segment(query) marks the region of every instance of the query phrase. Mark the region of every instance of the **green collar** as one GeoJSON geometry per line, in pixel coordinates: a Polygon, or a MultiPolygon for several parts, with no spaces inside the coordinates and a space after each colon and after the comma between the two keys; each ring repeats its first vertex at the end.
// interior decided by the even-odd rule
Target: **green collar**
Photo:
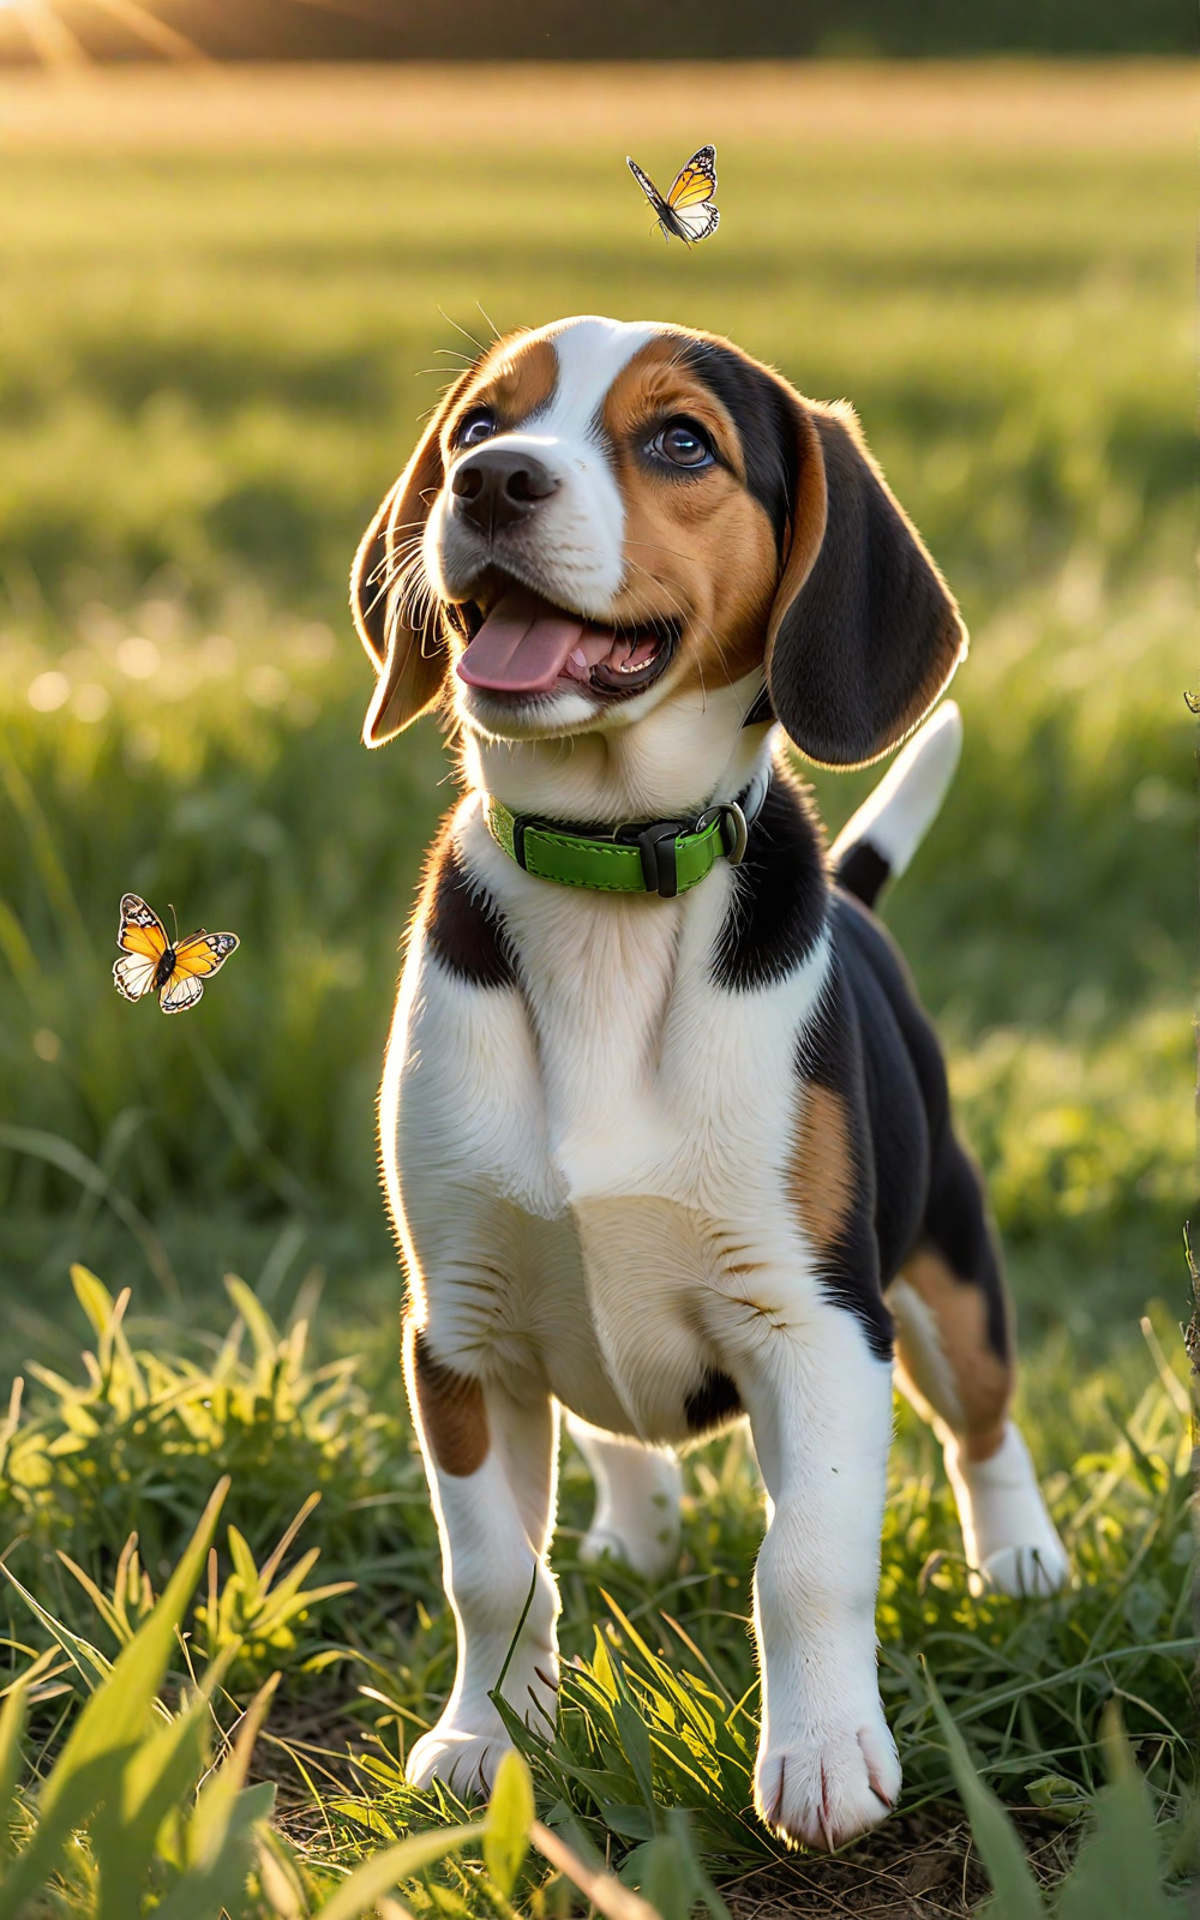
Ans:
{"type": "Polygon", "coordinates": [[[711,805],[693,821],[673,819],[616,828],[606,835],[581,832],[513,813],[491,795],[484,802],[484,820],[494,840],[524,871],[559,884],[613,892],[656,894],[666,899],[684,893],[708,876],[721,854],[733,865],[739,865],[745,853],[749,830],[762,810],[770,775],[763,770],[736,801],[711,805]]]}

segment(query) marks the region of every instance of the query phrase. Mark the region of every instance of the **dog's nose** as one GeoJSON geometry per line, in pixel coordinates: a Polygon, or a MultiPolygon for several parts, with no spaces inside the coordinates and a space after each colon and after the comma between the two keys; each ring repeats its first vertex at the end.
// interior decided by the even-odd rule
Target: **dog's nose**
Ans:
{"type": "Polygon", "coordinates": [[[542,462],[525,450],[484,447],[458,463],[450,480],[455,512],[488,535],[528,518],[542,502],[556,491],[559,481],[542,462]]]}

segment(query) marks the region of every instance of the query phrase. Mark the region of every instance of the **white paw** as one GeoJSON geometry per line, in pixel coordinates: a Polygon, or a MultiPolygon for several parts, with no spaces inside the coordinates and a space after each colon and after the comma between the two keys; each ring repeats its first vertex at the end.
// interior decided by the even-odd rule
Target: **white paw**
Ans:
{"type": "Polygon", "coordinates": [[[459,1730],[440,1722],[421,1737],[408,1755],[405,1772],[408,1784],[423,1791],[436,1779],[449,1788],[463,1801],[490,1796],[499,1762],[512,1743],[501,1729],[485,1734],[459,1730]]]}
{"type": "Polygon", "coordinates": [[[679,1527],[674,1518],[664,1515],[661,1528],[655,1534],[622,1535],[610,1526],[592,1526],[580,1544],[580,1558],[585,1565],[594,1565],[608,1558],[649,1580],[660,1579],[675,1568],[679,1549],[679,1527]]]}
{"type": "Polygon", "coordinates": [[[972,1570],[969,1579],[970,1590],[977,1595],[995,1590],[1014,1597],[1049,1595],[1064,1586],[1070,1571],[1066,1552],[1045,1506],[1029,1451],[1016,1424],[1009,1421],[999,1450],[985,1462],[969,1462],[952,1439],[945,1446],[946,1463],[958,1506],[967,1558],[972,1570]]]}
{"type": "Polygon", "coordinates": [[[858,1727],[829,1728],[800,1740],[773,1742],[760,1754],[755,1771],[755,1806],[764,1823],[789,1844],[832,1851],[884,1821],[894,1805],[901,1786],[901,1772],[894,1741],[879,1710],[858,1727]]]}
{"type": "MultiPolygon", "coordinates": [[[[417,1741],[408,1756],[405,1772],[409,1784],[423,1790],[436,1778],[465,1800],[489,1795],[500,1760],[513,1744],[485,1689],[467,1684],[460,1693],[457,1687],[438,1723],[417,1741]]],[[[558,1655],[545,1646],[513,1664],[504,1682],[504,1695],[526,1724],[544,1737],[554,1732],[558,1685],[558,1655]]]]}
{"type": "Polygon", "coordinates": [[[995,1551],[986,1558],[976,1577],[976,1583],[980,1592],[995,1591],[1014,1597],[1046,1597],[1060,1590],[1069,1576],[1069,1563],[1060,1542],[1054,1537],[1038,1546],[1008,1546],[995,1551]]]}

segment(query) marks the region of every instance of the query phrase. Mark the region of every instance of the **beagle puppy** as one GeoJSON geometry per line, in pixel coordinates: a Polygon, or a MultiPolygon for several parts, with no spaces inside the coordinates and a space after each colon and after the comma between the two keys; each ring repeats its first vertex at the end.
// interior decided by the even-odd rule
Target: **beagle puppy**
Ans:
{"type": "Polygon", "coordinates": [[[503,1693],[536,1726],[555,1713],[558,1597],[546,1559],[555,1517],[559,1409],[565,1409],[598,1485],[586,1556],[612,1553],[649,1577],[666,1573],[677,1546],[678,1448],[746,1416],[766,1489],[767,1528],[753,1578],[763,1706],[754,1795],[761,1818],[786,1841],[833,1849],[881,1820],[897,1799],[901,1771],[877,1687],[875,1612],[894,1378],[941,1437],[974,1578],[1011,1592],[1056,1588],[1067,1565],[1010,1408],[1014,1376],[1011,1319],[979,1175],[953,1131],[941,1051],[901,959],[869,908],[882,880],[902,867],[936,810],[958,753],[958,712],[948,705],[910,746],[833,851],[785,762],[781,735],[819,766],[861,767],[914,731],[948,682],[967,644],[954,599],[866,447],[851,409],[813,403],[726,340],[675,326],[580,317],[499,340],[450,388],[362,542],[351,579],[354,619],[379,675],[364,738],[376,747],[437,706],[457,725],[465,791],[433,849],[408,944],[380,1098],[385,1183],[408,1277],[404,1361],[458,1632],[457,1675],[442,1717],[409,1754],[408,1779],[486,1790],[508,1739],[490,1698],[528,1601],[503,1693]]]}

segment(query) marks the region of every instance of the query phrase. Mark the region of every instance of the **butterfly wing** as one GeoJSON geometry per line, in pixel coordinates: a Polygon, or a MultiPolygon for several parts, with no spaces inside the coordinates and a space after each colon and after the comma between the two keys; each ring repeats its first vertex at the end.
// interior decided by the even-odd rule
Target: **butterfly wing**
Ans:
{"type": "Polygon", "coordinates": [[[717,185],[715,148],[710,145],[699,149],[679,172],[667,196],[670,224],[679,237],[691,245],[712,235],[719,224],[720,213],[712,201],[717,185]]]}
{"type": "Polygon", "coordinates": [[[118,934],[118,943],[125,955],[113,965],[114,984],[123,997],[136,1002],[153,988],[159,964],[169,944],[167,934],[157,914],[138,895],[126,894],[121,899],[118,934]]]}
{"type": "Polygon", "coordinates": [[[113,976],[118,992],[129,1001],[137,1001],[153,988],[158,968],[158,958],[129,954],[117,960],[113,967],[113,976]]]}
{"type": "Polygon", "coordinates": [[[193,975],[180,975],[176,970],[160,992],[160,1008],[166,1014],[173,1014],[195,1005],[203,997],[204,987],[202,980],[193,975]]]}
{"type": "Polygon", "coordinates": [[[667,203],[655,185],[633,159],[627,156],[627,164],[633,176],[641,188],[660,220],[668,213],[667,203]]]}
{"type": "Polygon", "coordinates": [[[160,1007],[164,1013],[176,1013],[195,1005],[203,995],[203,981],[217,972],[239,945],[239,937],[231,933],[208,934],[202,929],[180,942],[176,950],[174,967],[160,994],[160,1007]]]}
{"type": "Polygon", "coordinates": [[[679,172],[667,196],[667,201],[672,210],[687,208],[712,199],[717,187],[715,146],[708,145],[699,149],[679,172]]]}
{"type": "Polygon", "coordinates": [[[128,892],[122,898],[120,905],[118,945],[126,952],[159,961],[169,944],[165,929],[158,915],[137,895],[128,892]]]}
{"type": "Polygon", "coordinates": [[[720,218],[719,210],[710,203],[706,202],[700,205],[684,209],[676,208],[671,210],[672,218],[681,237],[691,245],[709,237],[717,230],[720,218]]]}

